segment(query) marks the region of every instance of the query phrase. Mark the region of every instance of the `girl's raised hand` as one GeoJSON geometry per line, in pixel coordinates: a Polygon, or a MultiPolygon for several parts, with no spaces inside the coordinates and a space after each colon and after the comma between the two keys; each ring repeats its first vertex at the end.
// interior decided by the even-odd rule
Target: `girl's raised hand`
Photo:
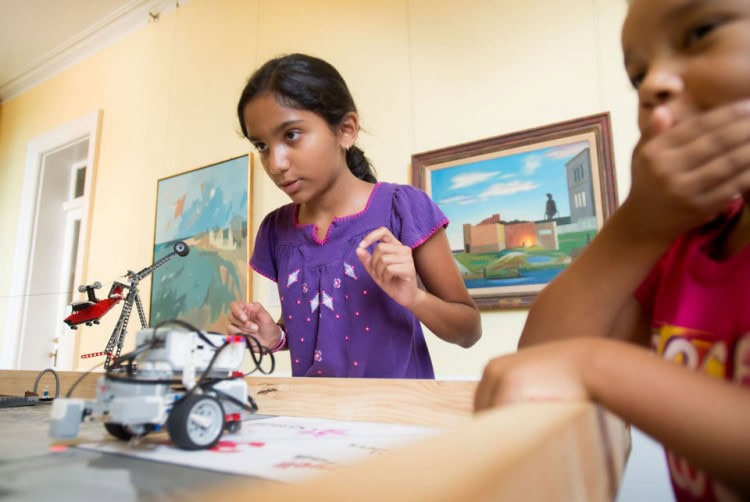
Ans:
{"type": "Polygon", "coordinates": [[[279,327],[274,320],[262,305],[258,302],[234,301],[230,303],[230,311],[227,316],[229,323],[227,327],[227,334],[231,336],[244,334],[256,337],[261,344],[268,348],[275,347],[279,342],[281,336],[279,327]]]}
{"type": "Polygon", "coordinates": [[[367,235],[360,243],[356,251],[357,256],[369,274],[380,288],[388,294],[394,301],[407,308],[411,307],[416,301],[420,292],[417,283],[416,271],[411,248],[402,244],[386,227],[380,227],[367,235]],[[367,248],[374,243],[377,243],[371,255],[367,248]]]}
{"type": "Polygon", "coordinates": [[[634,222],[641,227],[644,234],[663,237],[670,240],[683,232],[713,219],[725,208],[732,198],[750,191],[750,100],[721,106],[707,112],[695,115],[678,122],[666,106],[660,106],[651,112],[650,121],[633,153],[631,192],[623,206],[635,214],[634,222]]]}

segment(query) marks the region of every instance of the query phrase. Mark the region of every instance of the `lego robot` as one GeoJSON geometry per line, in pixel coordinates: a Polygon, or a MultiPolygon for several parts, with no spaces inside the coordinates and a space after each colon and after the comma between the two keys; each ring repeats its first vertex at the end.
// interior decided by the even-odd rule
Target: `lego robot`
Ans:
{"type": "MultiPolygon", "coordinates": [[[[140,330],[136,336],[136,349],[115,362],[115,369],[120,370],[124,360],[130,362],[126,369],[137,364],[137,371],[109,371],[98,380],[96,400],[68,398],[54,400],[50,417],[50,436],[59,439],[71,439],[78,436],[81,422],[101,419],[108,433],[122,440],[130,440],[165,428],[175,445],[186,450],[209,449],[217,443],[225,430],[235,432],[240,429],[241,423],[258,409],[247,393],[247,385],[239,369],[250,340],[243,336],[229,336],[201,331],[158,327],[140,330]]],[[[261,354],[270,354],[266,349],[258,345],[261,354]]]]}

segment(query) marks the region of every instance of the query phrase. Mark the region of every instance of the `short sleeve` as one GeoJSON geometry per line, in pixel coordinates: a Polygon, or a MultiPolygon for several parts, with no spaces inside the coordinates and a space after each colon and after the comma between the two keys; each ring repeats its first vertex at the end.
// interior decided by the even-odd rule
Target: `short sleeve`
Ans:
{"type": "Polygon", "coordinates": [[[394,229],[398,229],[397,238],[405,245],[413,249],[417,248],[439,230],[447,226],[449,222],[448,218],[427,194],[418,188],[407,185],[399,185],[394,189],[392,215],[392,224],[394,229]]]}
{"type": "Polygon", "coordinates": [[[272,212],[265,217],[260,226],[255,239],[250,265],[255,271],[273,281],[278,283],[278,269],[274,250],[276,241],[275,230],[275,221],[278,216],[277,212],[272,212]]]}

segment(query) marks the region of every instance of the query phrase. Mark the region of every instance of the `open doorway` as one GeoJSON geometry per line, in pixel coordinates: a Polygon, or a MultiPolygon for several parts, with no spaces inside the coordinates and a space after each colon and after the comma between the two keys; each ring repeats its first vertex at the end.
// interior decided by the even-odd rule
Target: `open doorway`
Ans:
{"type": "Polygon", "coordinates": [[[19,219],[11,297],[5,328],[4,344],[1,364],[2,368],[37,370],[50,367],[61,370],[73,370],[76,336],[63,322],[69,305],[77,296],[77,285],[81,283],[86,258],[88,217],[92,196],[100,116],[98,111],[30,140],[27,152],[26,167],[19,219]]]}

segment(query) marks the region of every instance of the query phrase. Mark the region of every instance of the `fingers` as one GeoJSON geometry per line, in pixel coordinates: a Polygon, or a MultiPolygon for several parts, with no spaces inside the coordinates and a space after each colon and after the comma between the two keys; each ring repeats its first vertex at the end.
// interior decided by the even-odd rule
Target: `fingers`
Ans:
{"type": "Polygon", "coordinates": [[[685,147],[685,156],[693,161],[692,165],[699,167],[688,172],[688,179],[693,178],[705,191],[732,181],[737,178],[741,186],[744,172],[750,168],[750,117],[746,117],[744,120],[731,123],[701,136],[685,147]]]}
{"type": "Polygon", "coordinates": [[[377,247],[370,260],[371,271],[376,275],[384,279],[389,279],[409,271],[412,258],[410,249],[402,245],[388,245],[380,243],[377,247]]]}
{"type": "Polygon", "coordinates": [[[356,250],[356,254],[367,272],[376,284],[395,301],[407,308],[411,308],[420,298],[420,291],[417,284],[417,275],[411,248],[403,244],[384,226],[371,232],[363,238],[356,250]],[[372,254],[367,248],[372,247],[372,254]]]}
{"type": "Polygon", "coordinates": [[[257,322],[257,308],[264,309],[260,304],[249,303],[241,301],[234,301],[230,303],[230,310],[227,316],[229,323],[227,327],[227,331],[229,335],[243,334],[256,334],[259,328],[257,322]]]}
{"type": "Polygon", "coordinates": [[[665,106],[661,107],[653,112],[649,136],[653,138],[657,137],[668,131],[669,135],[668,141],[673,147],[684,146],[692,143],[698,139],[711,136],[720,141],[728,127],[734,127],[738,129],[746,129],[747,120],[750,120],[750,100],[731,103],[717,107],[704,113],[700,113],[677,123],[665,106]]]}
{"type": "Polygon", "coordinates": [[[380,227],[371,232],[363,238],[358,247],[361,249],[363,248],[367,248],[374,243],[380,241],[388,243],[393,242],[399,242],[393,235],[386,227],[380,227]]]}
{"type": "Polygon", "coordinates": [[[230,311],[227,316],[229,321],[226,332],[230,335],[249,335],[257,339],[258,342],[266,346],[274,346],[279,341],[279,328],[275,321],[264,307],[258,302],[247,303],[245,302],[238,301],[230,303],[230,311]]]}
{"type": "Polygon", "coordinates": [[[479,412],[491,408],[494,403],[493,397],[496,393],[496,389],[499,383],[496,378],[492,378],[489,374],[489,366],[485,368],[482,378],[479,383],[475,392],[474,401],[474,411],[479,412]]]}
{"type": "Polygon", "coordinates": [[[666,152],[673,155],[675,160],[682,160],[683,164],[674,167],[684,167],[699,166],[746,144],[750,139],[750,101],[722,106],[675,123],[669,111],[664,107],[655,110],[652,116],[651,126],[641,139],[638,146],[649,158],[659,152],[666,152]]]}
{"type": "Polygon", "coordinates": [[[479,412],[490,408],[523,400],[523,397],[518,393],[518,389],[508,384],[508,374],[511,370],[508,366],[512,361],[509,356],[501,356],[493,360],[486,366],[481,379],[476,389],[474,403],[474,411],[479,412]]]}
{"type": "Polygon", "coordinates": [[[367,235],[360,243],[356,253],[370,275],[377,281],[387,282],[397,278],[407,278],[413,275],[414,268],[411,248],[402,244],[386,227],[380,227],[367,235]],[[377,242],[372,254],[366,248],[377,242]]]}
{"type": "Polygon", "coordinates": [[[700,206],[704,206],[717,212],[723,209],[728,201],[750,190],[750,137],[747,143],[730,151],[706,164],[705,168],[692,174],[692,182],[703,189],[699,191],[696,201],[700,206]]]}
{"type": "MultiPolygon", "coordinates": [[[[750,189],[750,114],[741,114],[736,107],[729,107],[704,115],[689,123],[677,133],[676,137],[667,140],[681,143],[672,151],[667,151],[659,161],[665,167],[661,172],[665,177],[665,184],[671,194],[691,194],[689,202],[695,210],[704,213],[710,218],[723,209],[730,200],[750,189]]],[[[658,141],[646,148],[659,149],[658,141]]]]}
{"type": "Polygon", "coordinates": [[[676,235],[686,230],[715,218],[733,198],[750,191],[750,100],[722,106],[677,122],[665,106],[653,111],[650,125],[633,152],[631,195],[645,214],[661,214],[661,218],[650,223],[652,234],[676,235]]]}
{"type": "Polygon", "coordinates": [[[649,138],[652,138],[671,128],[674,124],[674,117],[670,109],[666,106],[659,106],[653,111],[648,129],[645,136],[649,138]]]}

